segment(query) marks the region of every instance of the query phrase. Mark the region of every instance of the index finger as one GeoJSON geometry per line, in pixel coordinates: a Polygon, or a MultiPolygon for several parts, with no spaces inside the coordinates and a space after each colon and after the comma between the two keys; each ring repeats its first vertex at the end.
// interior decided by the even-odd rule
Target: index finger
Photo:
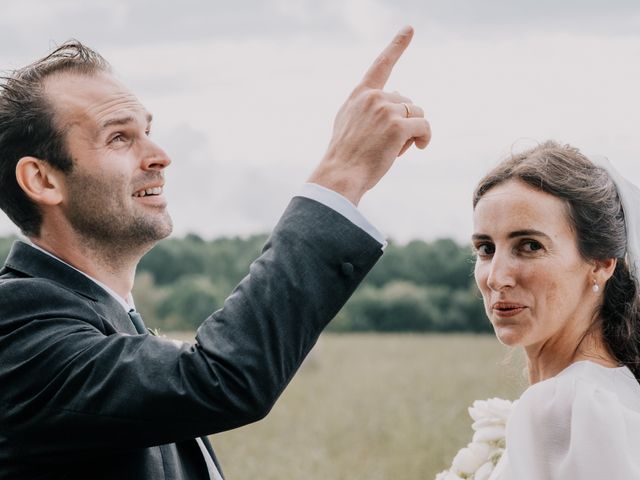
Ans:
{"type": "Polygon", "coordinates": [[[361,85],[371,88],[382,89],[386,83],[396,63],[411,41],[414,31],[411,26],[405,26],[399,31],[391,42],[382,52],[367,71],[361,81],[361,85]]]}

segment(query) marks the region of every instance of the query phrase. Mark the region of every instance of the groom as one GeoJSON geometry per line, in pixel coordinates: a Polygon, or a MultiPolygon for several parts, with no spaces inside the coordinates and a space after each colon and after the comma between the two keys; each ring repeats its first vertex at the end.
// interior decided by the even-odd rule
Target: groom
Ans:
{"type": "Polygon", "coordinates": [[[13,73],[0,89],[0,206],[29,240],[16,242],[0,274],[0,479],[221,479],[221,470],[205,436],[264,418],[324,329],[379,257],[383,240],[355,207],[364,193],[375,185],[401,153],[413,143],[425,149],[431,134],[421,109],[402,95],[382,91],[395,63],[411,40],[412,30],[405,27],[377,59],[337,114],[330,146],[300,195],[293,198],[249,273],[223,305],[200,325],[195,345],[181,344],[148,334],[130,296],[136,267],[141,256],[172,231],[163,191],[169,158],[150,138],[151,114],[113,74],[101,55],[75,41],[63,45],[47,57],[13,73]]]}

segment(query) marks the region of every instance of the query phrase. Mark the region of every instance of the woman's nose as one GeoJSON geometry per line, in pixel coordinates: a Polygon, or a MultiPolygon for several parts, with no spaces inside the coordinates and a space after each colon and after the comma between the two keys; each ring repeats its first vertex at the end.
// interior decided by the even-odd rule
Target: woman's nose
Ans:
{"type": "Polygon", "coordinates": [[[494,291],[500,291],[515,286],[516,280],[517,267],[510,256],[505,254],[497,254],[497,251],[492,258],[487,279],[487,286],[494,291]]]}

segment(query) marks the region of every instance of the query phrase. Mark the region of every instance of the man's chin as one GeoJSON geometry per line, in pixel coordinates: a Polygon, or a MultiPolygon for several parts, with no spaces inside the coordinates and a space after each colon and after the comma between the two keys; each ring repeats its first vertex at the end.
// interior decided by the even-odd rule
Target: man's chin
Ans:
{"type": "Polygon", "coordinates": [[[151,248],[159,241],[169,236],[173,230],[173,222],[168,212],[164,211],[161,215],[141,217],[129,227],[128,241],[122,238],[123,245],[128,243],[133,249],[137,246],[147,248],[151,248]]]}
{"type": "Polygon", "coordinates": [[[167,237],[172,233],[173,229],[173,222],[169,214],[165,211],[161,219],[157,219],[152,223],[148,223],[145,234],[141,234],[141,239],[146,237],[146,239],[155,242],[159,241],[167,237]]]}
{"type": "Polygon", "coordinates": [[[164,229],[161,233],[161,237],[158,239],[161,240],[168,237],[173,231],[173,222],[170,216],[168,214],[167,217],[167,222],[164,229]]]}

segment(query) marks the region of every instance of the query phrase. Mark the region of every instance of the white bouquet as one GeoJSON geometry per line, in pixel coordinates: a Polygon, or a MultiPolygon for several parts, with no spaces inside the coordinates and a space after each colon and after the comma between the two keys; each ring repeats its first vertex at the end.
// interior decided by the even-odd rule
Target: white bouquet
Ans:
{"type": "Polygon", "coordinates": [[[493,398],[484,401],[476,400],[468,410],[471,417],[474,421],[472,425],[474,432],[472,442],[458,452],[454,458],[450,469],[437,474],[435,480],[485,480],[489,478],[505,449],[505,430],[508,417],[515,403],[510,401],[498,398],[493,398]]]}

